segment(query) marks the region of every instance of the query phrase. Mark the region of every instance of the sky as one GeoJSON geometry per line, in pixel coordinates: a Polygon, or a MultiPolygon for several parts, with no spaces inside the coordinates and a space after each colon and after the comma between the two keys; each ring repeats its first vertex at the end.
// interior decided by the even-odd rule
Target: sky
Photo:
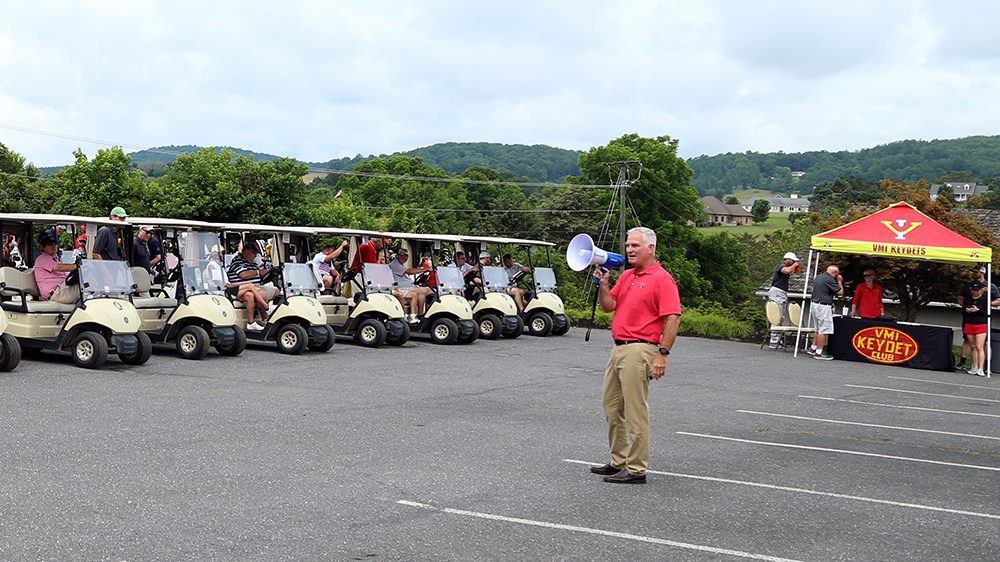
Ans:
{"type": "Polygon", "coordinates": [[[0,141],[39,166],[68,164],[78,147],[91,156],[108,142],[132,149],[169,145],[231,146],[315,162],[360,154],[386,154],[448,141],[539,144],[586,151],[628,133],[677,138],[681,156],[756,151],[855,150],[905,139],[930,139],[1000,134],[1000,43],[995,39],[1000,2],[882,1],[539,1],[289,1],[53,2],[6,2],[0,18],[0,141]]]}

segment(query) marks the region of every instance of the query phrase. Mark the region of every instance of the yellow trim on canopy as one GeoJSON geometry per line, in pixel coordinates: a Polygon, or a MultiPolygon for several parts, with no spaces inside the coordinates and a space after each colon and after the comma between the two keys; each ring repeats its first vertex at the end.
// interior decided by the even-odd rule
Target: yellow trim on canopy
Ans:
{"type": "Polygon", "coordinates": [[[861,241],[827,238],[820,234],[811,237],[811,248],[820,251],[827,252],[846,253],[902,259],[912,259],[951,263],[969,263],[992,262],[992,251],[990,247],[968,248],[953,248],[906,244],[896,244],[867,241],[861,241]]]}

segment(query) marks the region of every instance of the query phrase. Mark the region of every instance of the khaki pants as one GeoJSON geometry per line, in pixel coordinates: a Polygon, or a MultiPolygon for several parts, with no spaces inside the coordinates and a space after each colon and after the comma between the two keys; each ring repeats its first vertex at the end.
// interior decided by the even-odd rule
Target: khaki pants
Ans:
{"type": "Polygon", "coordinates": [[[630,474],[645,474],[649,463],[649,445],[650,423],[648,404],[649,379],[651,366],[657,352],[657,345],[642,343],[634,343],[616,346],[612,350],[603,385],[603,407],[608,423],[608,436],[611,453],[611,463],[616,466],[625,466],[630,474]]]}
{"type": "Polygon", "coordinates": [[[66,304],[74,304],[80,299],[80,289],[79,285],[69,286],[61,283],[53,292],[49,299],[49,301],[66,304]]]}

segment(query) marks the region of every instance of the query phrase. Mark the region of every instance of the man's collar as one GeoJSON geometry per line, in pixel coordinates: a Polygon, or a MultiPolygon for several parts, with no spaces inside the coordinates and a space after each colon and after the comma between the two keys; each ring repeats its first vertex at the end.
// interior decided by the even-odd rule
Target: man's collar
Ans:
{"type": "Polygon", "coordinates": [[[636,276],[648,274],[654,272],[657,268],[661,268],[659,261],[654,260],[642,268],[633,268],[632,270],[636,276]]]}

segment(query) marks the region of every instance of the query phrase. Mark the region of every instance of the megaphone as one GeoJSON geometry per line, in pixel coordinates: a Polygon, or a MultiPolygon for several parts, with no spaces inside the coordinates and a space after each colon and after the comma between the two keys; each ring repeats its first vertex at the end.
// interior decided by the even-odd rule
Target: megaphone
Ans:
{"type": "Polygon", "coordinates": [[[621,267],[625,264],[625,259],[622,255],[604,250],[595,246],[594,242],[589,235],[582,233],[574,237],[567,248],[566,255],[567,262],[570,268],[575,271],[582,271],[592,265],[599,265],[611,270],[621,267]]]}

